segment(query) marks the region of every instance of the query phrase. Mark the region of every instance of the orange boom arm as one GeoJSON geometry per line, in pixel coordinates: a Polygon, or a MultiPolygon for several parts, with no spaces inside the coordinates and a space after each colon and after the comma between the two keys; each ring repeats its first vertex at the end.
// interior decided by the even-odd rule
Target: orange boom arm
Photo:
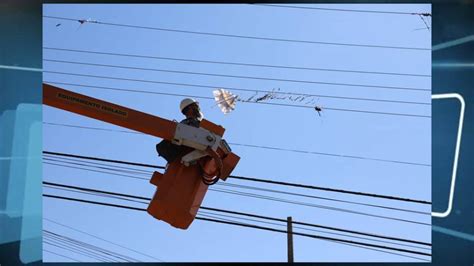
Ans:
{"type": "Polygon", "coordinates": [[[168,140],[172,140],[174,136],[176,128],[176,122],[165,119],[128,108],[91,97],[69,91],[47,84],[43,84],[43,104],[86,116],[147,134],[168,140]]]}

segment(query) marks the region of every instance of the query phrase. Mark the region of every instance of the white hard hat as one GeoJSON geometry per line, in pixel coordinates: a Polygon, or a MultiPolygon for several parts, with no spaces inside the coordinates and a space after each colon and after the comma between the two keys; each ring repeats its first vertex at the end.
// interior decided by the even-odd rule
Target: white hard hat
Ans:
{"type": "Polygon", "coordinates": [[[184,109],[188,106],[194,103],[198,104],[199,103],[195,100],[191,98],[186,98],[182,100],[180,104],[180,109],[182,113],[184,109]]]}

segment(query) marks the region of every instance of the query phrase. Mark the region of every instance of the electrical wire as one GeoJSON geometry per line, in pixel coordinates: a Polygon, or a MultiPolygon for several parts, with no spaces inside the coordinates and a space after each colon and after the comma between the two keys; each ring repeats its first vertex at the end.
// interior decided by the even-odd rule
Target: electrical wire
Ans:
{"type": "MultiPolygon", "coordinates": [[[[341,236],[345,237],[361,239],[365,240],[378,242],[385,243],[402,246],[410,247],[414,248],[427,250],[431,250],[431,248],[419,247],[420,246],[409,245],[398,243],[387,241],[374,239],[363,237],[356,236],[345,234],[331,232],[319,230],[312,229],[299,226],[291,226],[294,228],[308,231],[328,234],[341,236]]],[[[201,211],[201,210],[197,213],[203,216],[204,214],[213,216],[216,218],[225,217],[230,218],[247,221],[251,221],[265,224],[281,226],[287,227],[287,224],[281,223],[276,223],[263,221],[255,219],[240,217],[230,215],[201,211]]]]}
{"type": "Polygon", "coordinates": [[[68,256],[59,254],[45,249],[43,247],[43,252],[45,252],[53,254],[57,256],[63,257],[64,258],[69,259],[76,262],[82,262],[80,261],[75,259],[68,256]]]}
{"type": "Polygon", "coordinates": [[[406,212],[418,214],[429,215],[431,216],[431,212],[425,212],[413,210],[399,208],[386,206],[371,204],[364,203],[344,200],[335,199],[331,198],[317,196],[299,193],[296,193],[278,190],[262,188],[251,186],[241,185],[230,183],[218,183],[219,186],[232,187],[247,189],[252,190],[262,191],[283,194],[297,196],[318,199],[338,202],[358,205],[385,209],[406,212]]]}
{"type": "Polygon", "coordinates": [[[43,241],[45,242],[52,243],[70,248],[67,250],[75,252],[80,251],[81,251],[84,256],[86,254],[97,259],[102,259],[102,261],[109,262],[130,262],[128,261],[123,259],[119,259],[114,256],[110,256],[107,254],[99,251],[95,249],[92,249],[70,241],[60,238],[54,236],[47,233],[43,232],[43,241]]]}
{"type": "Polygon", "coordinates": [[[124,167],[117,168],[119,167],[110,168],[114,166],[109,165],[109,167],[102,166],[98,166],[82,163],[82,162],[78,160],[78,162],[73,162],[66,160],[57,160],[59,159],[52,157],[54,156],[47,156],[43,157],[44,161],[60,163],[67,163],[79,166],[85,166],[112,171],[124,173],[133,174],[137,174],[147,176],[149,177],[153,172],[147,171],[149,172],[126,170],[122,168],[124,167]]]}
{"type": "MultiPolygon", "coordinates": [[[[382,215],[378,215],[364,212],[356,211],[348,209],[309,203],[284,199],[275,197],[261,195],[253,193],[248,193],[237,191],[223,189],[209,188],[209,190],[223,193],[236,195],[267,200],[271,201],[291,204],[301,206],[311,207],[316,208],[342,212],[360,215],[382,219],[386,219],[403,222],[428,226],[432,225],[429,223],[421,222],[410,220],[398,218],[391,217],[382,215]]],[[[88,171],[106,173],[106,172],[78,167],[71,166],[58,164],[46,163],[47,164],[51,164],[53,165],[88,171]]],[[[141,178],[135,177],[138,179],[150,180],[147,178],[141,178]]],[[[108,174],[115,175],[115,173],[107,173],[108,174]]]]}
{"type": "Polygon", "coordinates": [[[370,13],[385,14],[406,15],[419,15],[430,16],[432,15],[428,13],[406,12],[388,11],[366,10],[349,9],[335,8],[312,7],[302,6],[283,5],[271,4],[250,4],[253,5],[258,6],[275,7],[282,8],[303,9],[312,10],[333,11],[351,12],[364,13],[370,13]]]}
{"type": "MultiPolygon", "coordinates": [[[[367,236],[372,237],[385,239],[406,242],[411,243],[428,246],[432,246],[432,244],[425,242],[407,239],[399,238],[388,236],[370,233],[364,232],[345,229],[327,226],[316,224],[296,221],[292,221],[293,224],[295,224],[312,227],[343,232],[367,236]]],[[[208,207],[201,206],[201,209],[206,210],[215,211],[225,213],[238,215],[256,218],[276,221],[283,222],[287,222],[287,220],[273,217],[266,216],[247,213],[227,210],[208,207]]]]}
{"type": "MultiPolygon", "coordinates": [[[[389,103],[404,104],[423,105],[427,105],[431,106],[431,102],[423,102],[407,101],[399,100],[377,99],[368,98],[352,97],[340,96],[332,95],[312,94],[308,94],[295,92],[281,91],[261,90],[257,90],[237,88],[231,88],[223,86],[205,86],[211,88],[220,88],[239,91],[262,93],[274,93],[286,95],[299,96],[310,97],[329,98],[347,100],[354,100],[363,101],[378,102],[389,103]]],[[[186,95],[181,95],[174,93],[169,93],[143,90],[131,89],[112,87],[73,83],[60,82],[50,81],[44,81],[44,83],[50,83],[55,84],[75,86],[84,87],[88,87],[114,91],[129,92],[149,94],[163,95],[176,96],[188,96],[186,95]]],[[[214,99],[211,97],[205,97],[201,96],[202,98],[207,99],[214,99]]],[[[244,100],[239,100],[242,102],[247,102],[244,100]]]]}
{"type": "Polygon", "coordinates": [[[117,169],[130,170],[133,172],[137,172],[135,173],[150,176],[153,172],[154,171],[147,170],[143,170],[135,168],[118,166],[113,164],[103,163],[98,162],[79,159],[66,157],[56,156],[55,155],[43,154],[43,159],[51,160],[57,162],[72,163],[70,162],[77,163],[84,163],[84,165],[91,166],[97,166],[114,167],[110,169],[117,169]],[[57,160],[60,159],[62,160],[57,160]]]}
{"type": "Polygon", "coordinates": [[[428,226],[431,226],[431,223],[420,222],[416,221],[392,217],[381,215],[372,214],[364,212],[356,211],[348,209],[328,206],[318,204],[314,204],[298,201],[289,200],[285,199],[261,195],[253,193],[238,192],[236,191],[221,189],[215,189],[215,187],[212,191],[220,192],[224,193],[237,195],[242,196],[246,196],[256,198],[263,199],[275,202],[279,202],[286,203],[299,206],[303,206],[316,208],[329,210],[342,212],[360,215],[377,218],[409,223],[428,226]]]}
{"type": "MultiPolygon", "coordinates": [[[[431,202],[421,200],[406,198],[384,195],[363,192],[353,191],[338,189],[316,186],[294,183],[278,181],[249,177],[230,175],[229,178],[250,181],[273,184],[296,187],[326,191],[342,193],[364,196],[395,200],[417,203],[431,205],[431,202]]],[[[78,155],[72,154],[55,152],[49,151],[43,151],[43,155],[44,154],[73,158],[90,160],[129,165],[149,168],[162,169],[166,167],[149,164],[131,162],[120,160],[115,160],[95,157],[78,155]]]]}
{"type": "MultiPolygon", "coordinates": [[[[45,83],[54,84],[58,84],[76,86],[87,88],[93,88],[105,90],[122,91],[138,93],[142,93],[160,95],[164,95],[176,97],[191,97],[201,99],[211,100],[214,101],[215,99],[211,97],[194,95],[184,94],[157,92],[138,90],[123,89],[108,87],[91,85],[93,86],[79,84],[69,83],[50,81],[45,81],[45,83]]],[[[430,115],[423,115],[404,113],[387,112],[373,111],[352,109],[340,108],[335,108],[324,106],[323,109],[326,110],[349,112],[372,114],[382,115],[403,116],[409,117],[430,118],[430,115]]],[[[273,106],[289,107],[300,108],[305,108],[314,109],[314,106],[302,105],[291,104],[273,103],[269,102],[240,100],[240,102],[244,103],[255,104],[261,104],[273,106]]],[[[152,81],[152,83],[160,83],[171,85],[179,85],[199,87],[218,88],[216,87],[200,85],[195,85],[175,83],[156,81],[152,81]]],[[[67,74],[76,75],[76,74],[72,73],[65,73],[67,74]]],[[[84,76],[81,74],[77,74],[78,76],[84,76]]],[[[91,75],[85,75],[89,77],[91,75]]],[[[107,79],[109,77],[103,77],[107,79]]],[[[148,82],[147,80],[142,82],[148,82]]]]}
{"type": "Polygon", "coordinates": [[[65,245],[64,244],[49,240],[50,239],[43,238],[43,244],[51,245],[52,246],[66,250],[74,253],[83,255],[83,256],[97,260],[101,262],[117,262],[113,260],[104,257],[103,256],[99,256],[96,254],[84,251],[76,248],[72,248],[65,245]]]}
{"type": "Polygon", "coordinates": [[[288,69],[300,70],[319,71],[335,72],[350,73],[367,74],[386,75],[403,76],[424,77],[431,77],[431,74],[398,73],[396,72],[364,71],[359,70],[339,69],[324,68],[306,67],[299,66],[277,65],[262,64],[250,63],[234,62],[222,61],[202,60],[186,58],[167,57],[146,55],[140,55],[136,54],[96,51],[86,50],[72,49],[52,47],[43,47],[43,49],[47,50],[64,51],[81,53],[106,55],[128,57],[141,58],[161,60],[178,61],[184,62],[205,63],[211,64],[232,65],[251,67],[263,67],[267,68],[288,69]]]}
{"type": "MultiPolygon", "coordinates": [[[[112,174],[117,176],[121,176],[131,178],[143,180],[149,180],[149,178],[145,178],[133,176],[120,174],[115,174],[117,173],[103,171],[97,170],[88,169],[79,167],[70,166],[66,166],[66,167],[76,169],[88,171],[99,173],[112,174]]],[[[58,166],[63,166],[64,168],[64,165],[53,163],[47,162],[43,162],[44,164],[58,166]]]]}
{"type": "MultiPolygon", "coordinates": [[[[302,227],[294,226],[294,228],[316,232],[336,235],[355,238],[367,240],[372,241],[392,244],[401,246],[405,246],[415,248],[430,250],[429,248],[424,248],[410,245],[402,244],[386,241],[380,240],[361,237],[353,236],[342,234],[317,230],[310,229],[302,227]]],[[[207,217],[215,218],[224,217],[229,217],[244,220],[254,221],[256,222],[274,225],[285,226],[287,225],[285,225],[274,223],[261,221],[253,219],[239,217],[231,216],[220,214],[214,214],[202,211],[199,211],[200,216],[207,217]]],[[[361,245],[361,248],[369,249],[374,250],[381,252],[392,254],[406,257],[415,258],[417,257],[408,256],[396,253],[388,252],[380,250],[370,248],[362,247],[361,245]]],[[[225,221],[227,219],[221,219],[225,221]]],[[[63,190],[70,191],[66,189],[65,189],[63,190]]],[[[85,193],[85,192],[79,192],[81,193],[85,193]]],[[[90,193],[86,193],[87,194],[92,194],[90,193]]],[[[233,221],[231,220],[227,220],[228,221],[233,221]]],[[[145,202],[140,202],[143,203],[145,202]]]]}
{"type": "MultiPolygon", "coordinates": [[[[318,199],[337,202],[352,204],[371,207],[398,211],[418,214],[427,215],[431,216],[431,212],[425,212],[413,210],[399,208],[379,205],[350,201],[317,196],[305,194],[288,192],[279,190],[269,189],[243,185],[236,184],[225,182],[227,183],[217,183],[218,186],[231,187],[241,188],[245,189],[269,192],[302,197],[318,199]]],[[[43,160],[50,161],[70,164],[74,165],[90,167],[102,169],[107,169],[121,173],[125,167],[122,167],[115,169],[108,167],[102,167],[94,165],[96,162],[89,162],[83,163],[84,161],[77,160],[71,159],[65,161],[63,160],[58,160],[51,158],[46,155],[43,160]]],[[[148,177],[154,173],[149,171],[147,172],[136,172],[137,174],[141,174],[148,177]]],[[[143,178],[148,181],[148,178],[143,178]]]]}
{"type": "Polygon", "coordinates": [[[116,259],[121,260],[128,262],[140,262],[140,261],[131,257],[107,250],[103,248],[81,241],[55,233],[51,231],[43,229],[43,236],[46,237],[46,236],[50,238],[51,239],[55,239],[64,243],[66,243],[72,246],[77,246],[81,248],[93,250],[93,251],[97,252],[106,256],[110,256],[116,259]]]}
{"type": "Polygon", "coordinates": [[[89,195],[100,197],[106,197],[108,198],[121,200],[131,202],[143,204],[144,204],[148,203],[141,200],[136,200],[124,197],[125,196],[119,196],[104,194],[105,193],[93,192],[83,191],[75,189],[69,188],[60,187],[55,185],[45,184],[43,184],[43,187],[46,188],[75,193],[89,195]]]}
{"type": "MultiPolygon", "coordinates": [[[[321,236],[297,232],[293,232],[293,235],[304,236],[317,239],[326,240],[331,240],[346,243],[357,244],[366,246],[379,248],[392,250],[409,253],[427,256],[431,256],[431,254],[417,251],[403,249],[384,246],[354,241],[321,236]]],[[[48,197],[58,199],[80,202],[111,207],[122,208],[132,210],[142,211],[146,211],[146,209],[107,203],[91,201],[82,199],[77,199],[47,194],[43,194],[44,197],[48,197]]],[[[252,228],[263,230],[283,233],[287,234],[288,232],[285,230],[281,230],[273,228],[265,227],[254,225],[248,225],[240,223],[223,221],[201,217],[194,218],[198,220],[203,220],[212,222],[229,224],[234,225],[252,228]]]]}
{"type": "MultiPolygon", "coordinates": [[[[428,261],[423,259],[416,257],[405,255],[399,253],[391,252],[373,248],[371,248],[359,245],[345,243],[341,243],[336,241],[328,240],[325,241],[341,244],[347,245],[375,251],[394,255],[406,257],[425,261],[428,261]]],[[[201,217],[218,219],[222,221],[232,222],[245,224],[251,226],[251,224],[241,222],[230,219],[226,219],[221,217],[219,217],[223,215],[200,214],[201,217]]],[[[277,224],[275,223],[265,222],[263,223],[275,225],[286,226],[286,225],[277,224]]],[[[317,231],[319,230],[315,230],[307,229],[303,228],[303,230],[317,231]]],[[[298,227],[292,226],[294,227],[292,228],[300,228],[298,227]]],[[[247,220],[254,220],[252,219],[244,219],[247,220]]],[[[244,218],[239,218],[242,219],[244,218]]]]}
{"type": "MultiPolygon", "coordinates": [[[[228,142],[228,144],[247,147],[274,150],[307,154],[319,155],[337,157],[347,158],[351,159],[368,160],[380,162],[391,163],[403,164],[419,166],[431,166],[430,164],[411,162],[406,161],[392,160],[359,156],[347,155],[310,151],[291,149],[258,145],[243,144],[239,143],[228,142]]],[[[56,126],[60,126],[85,129],[107,131],[111,132],[130,133],[134,134],[147,135],[140,132],[120,130],[94,127],[66,124],[59,123],[43,122],[43,124],[51,125],[56,126]]]]}
{"type": "Polygon", "coordinates": [[[382,162],[390,163],[403,164],[419,166],[431,167],[431,164],[425,163],[408,162],[408,161],[393,160],[374,158],[361,156],[347,155],[328,153],[312,151],[299,150],[274,147],[265,146],[261,145],[255,145],[245,144],[233,143],[229,142],[229,144],[238,146],[242,146],[256,148],[267,149],[271,150],[288,151],[299,153],[309,154],[322,155],[336,157],[355,159],[375,161],[382,162]]]}
{"type": "MultiPolygon", "coordinates": [[[[399,241],[427,246],[431,246],[431,244],[426,242],[400,238],[357,231],[339,228],[297,221],[291,222],[294,224],[305,226],[320,228],[348,233],[362,235],[372,237],[385,239],[399,241]]],[[[100,194],[113,196],[126,197],[134,199],[143,200],[149,202],[151,198],[126,194],[100,190],[81,187],[74,186],[43,181],[43,184],[46,185],[56,186],[62,188],[69,188],[81,191],[98,193],[100,194]]],[[[250,217],[255,218],[268,220],[280,222],[288,222],[284,219],[254,214],[235,211],[203,206],[200,206],[200,210],[211,211],[230,214],[250,217]]]]}
{"type": "Polygon", "coordinates": [[[375,85],[363,84],[341,83],[330,82],[314,81],[305,80],[287,79],[272,78],[266,77],[246,76],[234,75],[211,73],[200,72],[182,71],[167,69],[148,68],[140,67],[135,67],[119,65],[103,64],[94,63],[52,59],[43,59],[43,61],[49,62],[80,65],[105,67],[112,68],[128,69],[146,71],[173,73],[192,75],[208,76],[233,78],[258,80],[273,81],[290,82],[294,83],[315,84],[331,85],[340,86],[358,87],[373,88],[378,88],[398,90],[421,91],[431,91],[431,89],[417,88],[410,87],[390,86],[375,85]]]}
{"type": "MultiPolygon", "coordinates": [[[[404,50],[427,51],[431,51],[431,48],[411,47],[395,46],[381,45],[359,44],[351,43],[333,42],[329,42],[306,40],[289,39],[281,38],[261,37],[244,35],[228,34],[199,31],[183,30],[170,28],[156,27],[135,25],[119,23],[115,23],[99,21],[88,21],[87,23],[119,27],[150,30],[159,31],[181,33],[199,35],[219,37],[237,38],[242,39],[260,40],[278,42],[297,43],[340,46],[353,47],[375,48],[396,49],[404,50]]],[[[54,19],[66,21],[73,21],[78,22],[82,19],[73,18],[69,18],[56,16],[45,16],[44,14],[43,18],[54,19]]]]}
{"type": "Polygon", "coordinates": [[[119,261],[132,262],[141,262],[136,259],[101,248],[97,246],[93,245],[68,237],[43,229],[43,237],[47,237],[51,240],[55,240],[64,244],[66,244],[72,247],[76,246],[78,249],[89,250],[95,252],[105,257],[109,256],[119,261]]]}
{"type": "Polygon", "coordinates": [[[51,219],[44,217],[43,218],[43,219],[55,224],[69,229],[83,234],[94,238],[119,247],[125,249],[152,259],[157,261],[164,262],[164,261],[158,258],[130,248],[116,243],[108,240],[106,239],[90,233],[86,232],[70,226],[63,224],[51,219]]]}

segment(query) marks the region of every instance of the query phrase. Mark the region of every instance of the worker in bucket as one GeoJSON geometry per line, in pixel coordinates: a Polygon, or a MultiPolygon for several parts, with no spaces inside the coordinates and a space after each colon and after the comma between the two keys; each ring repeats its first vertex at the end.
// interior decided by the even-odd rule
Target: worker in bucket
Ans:
{"type": "Polygon", "coordinates": [[[203,114],[200,109],[199,104],[196,100],[190,98],[186,98],[181,101],[180,105],[180,109],[182,113],[187,117],[179,123],[181,123],[192,126],[197,127],[199,127],[200,122],[203,118],[203,114]]]}
{"type": "MultiPolygon", "coordinates": [[[[199,104],[196,100],[190,98],[186,98],[181,101],[180,106],[181,113],[187,117],[180,122],[180,123],[199,128],[200,122],[203,118],[203,114],[200,109],[199,104]]],[[[167,165],[175,160],[179,158],[184,154],[188,153],[192,149],[188,147],[180,146],[176,145],[166,140],[164,140],[156,145],[156,150],[159,156],[163,157],[167,161],[167,165]]]]}

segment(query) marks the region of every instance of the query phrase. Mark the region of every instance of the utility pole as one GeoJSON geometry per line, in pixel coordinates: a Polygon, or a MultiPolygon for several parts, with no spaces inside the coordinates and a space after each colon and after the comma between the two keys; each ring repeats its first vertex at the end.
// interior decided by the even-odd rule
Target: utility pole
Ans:
{"type": "Polygon", "coordinates": [[[293,247],[293,241],[292,222],[292,217],[290,216],[288,217],[287,218],[287,238],[288,256],[288,263],[292,263],[294,262],[293,247]]]}

